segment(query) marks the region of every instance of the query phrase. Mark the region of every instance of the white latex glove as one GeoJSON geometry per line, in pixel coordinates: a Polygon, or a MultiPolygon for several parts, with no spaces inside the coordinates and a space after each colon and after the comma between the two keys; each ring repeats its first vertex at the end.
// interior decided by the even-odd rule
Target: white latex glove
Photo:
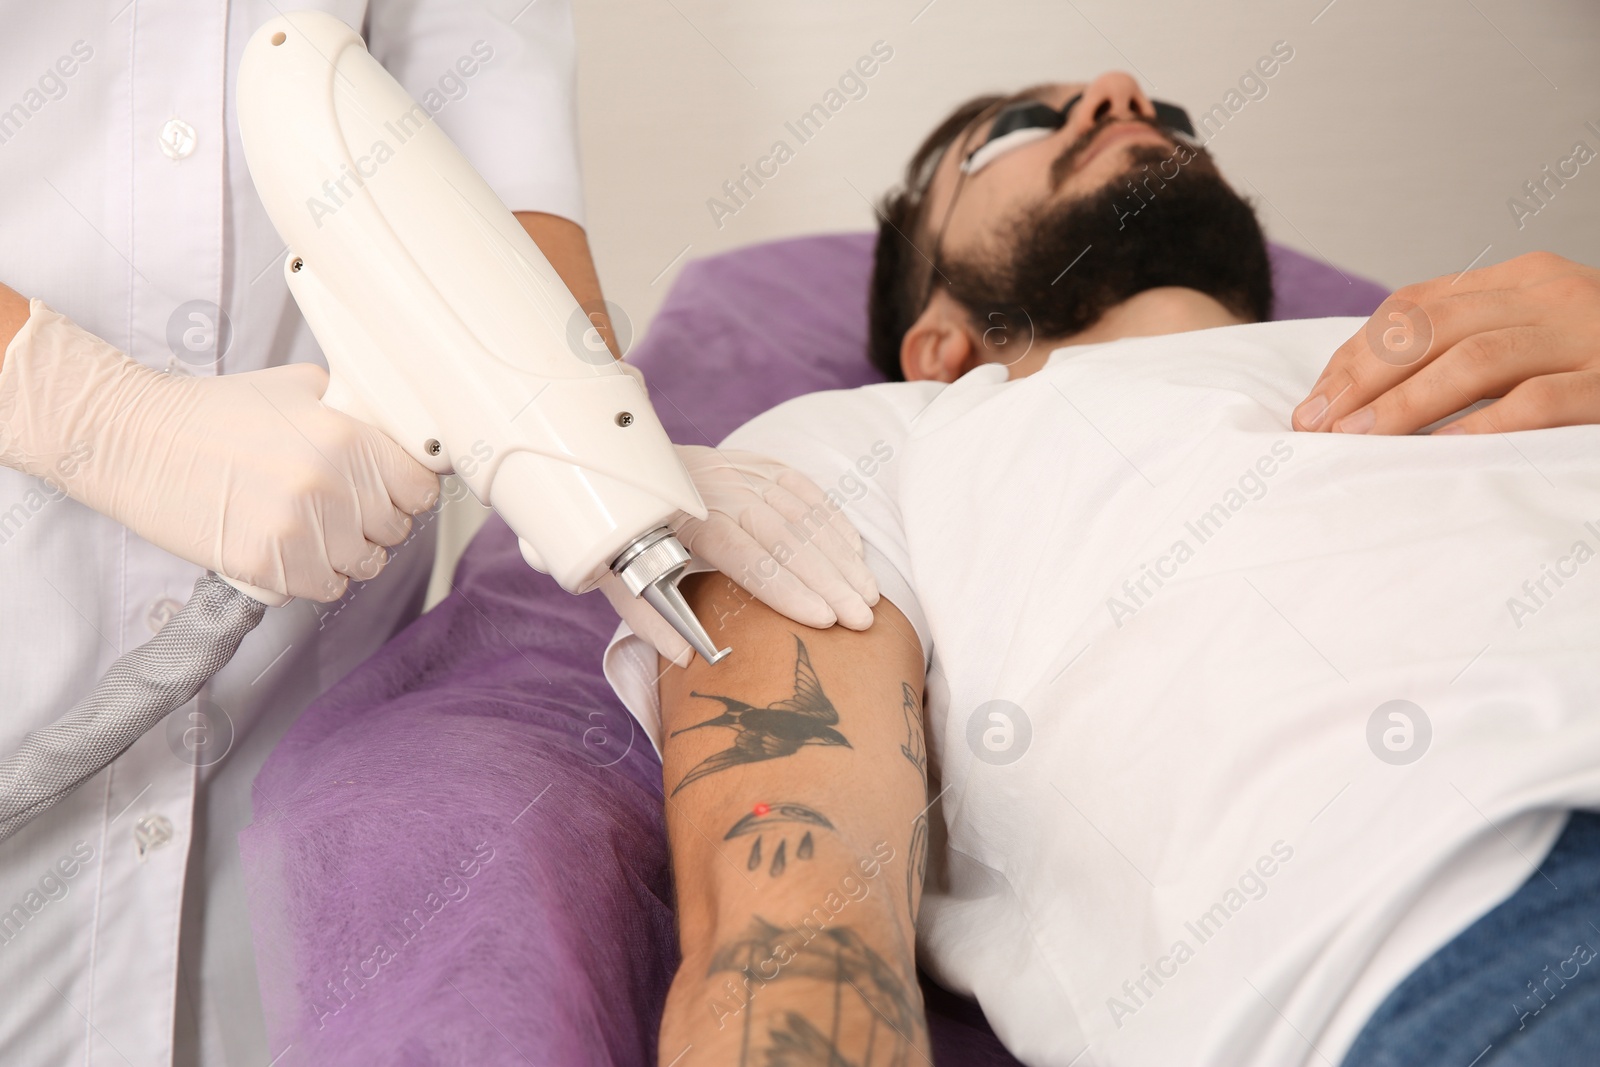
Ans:
{"type": "MultiPolygon", "coordinates": [[[[704,521],[681,513],[668,524],[697,560],[715,567],[771,608],[804,625],[823,629],[836,623],[861,631],[870,626],[879,594],[874,577],[862,561],[862,539],[846,517],[810,479],[776,461],[750,452],[694,446],[675,446],[709,511],[704,521]]],[[[625,623],[668,659],[684,667],[693,653],[686,642],[641,598],[634,598],[616,577],[608,574],[599,585],[625,623]]]]}
{"type": "Polygon", "coordinates": [[[0,463],[52,481],[74,498],[177,556],[265,590],[327,602],[342,596],[350,578],[372,578],[388,560],[384,548],[406,539],[413,515],[430,508],[438,496],[438,479],[378,430],[320,403],[329,378],[323,368],[307,363],[214,377],[177,376],[148,369],[35,299],[26,323],[7,347],[0,373],[0,463]]]}

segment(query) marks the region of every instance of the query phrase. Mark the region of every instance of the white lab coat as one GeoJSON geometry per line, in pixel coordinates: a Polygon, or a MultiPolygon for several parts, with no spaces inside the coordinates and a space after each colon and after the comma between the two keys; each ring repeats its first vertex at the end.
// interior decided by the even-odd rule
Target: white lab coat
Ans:
{"type": "MultiPolygon", "coordinates": [[[[6,5],[0,53],[0,281],[42,300],[150,367],[194,374],[233,373],[321,357],[282,280],[283,246],[250,185],[234,120],[235,72],[249,34],[281,8],[321,6],[362,30],[374,55],[419,99],[436,106],[435,118],[513,210],[541,210],[583,221],[574,132],[572,23],[566,0],[277,2],[41,1],[6,5]],[[232,325],[232,344],[214,365],[183,350],[191,300],[221,306],[232,325]]],[[[266,1047],[236,835],[252,818],[251,784],[263,760],[305,706],[416,615],[431,565],[433,530],[421,523],[381,576],[331,606],[302,601],[272,611],[202,694],[94,779],[0,847],[0,1063],[43,1067],[108,1064],[264,1067],[284,1050],[266,1047]]],[[[145,641],[187,597],[200,571],[20,472],[0,468],[0,753],[83,697],[117,655],[145,641]]],[[[254,810],[266,817],[274,799],[257,794],[254,810]]]]}

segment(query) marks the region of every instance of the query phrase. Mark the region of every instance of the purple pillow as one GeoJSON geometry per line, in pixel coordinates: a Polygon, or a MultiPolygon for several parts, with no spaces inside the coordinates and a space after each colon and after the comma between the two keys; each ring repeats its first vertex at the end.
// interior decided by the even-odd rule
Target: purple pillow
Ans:
{"type": "MultiPolygon", "coordinates": [[[[677,961],[659,760],[600,675],[600,654],[617,621],[599,593],[574,598],[526,566],[505,523],[492,516],[458,565],[453,592],[310,706],[273,752],[254,783],[254,822],[240,835],[269,1041],[279,1067],[397,1064],[651,1065],[664,995],[677,961]]],[[[865,358],[865,296],[872,236],[844,233],[758,245],[688,264],[631,359],[647,373],[656,410],[676,441],[713,444],[749,418],[795,395],[880,380],[865,358]]],[[[1387,294],[1383,288],[1276,245],[1271,250],[1281,318],[1367,313],[1387,294]]],[[[935,1061],[941,1065],[1014,1065],[971,1002],[925,984],[935,1061]]]]}

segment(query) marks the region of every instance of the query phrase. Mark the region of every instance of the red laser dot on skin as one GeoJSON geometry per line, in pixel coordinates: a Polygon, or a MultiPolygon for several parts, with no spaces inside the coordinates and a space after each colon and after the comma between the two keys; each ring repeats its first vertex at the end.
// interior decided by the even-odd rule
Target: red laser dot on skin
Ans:
{"type": "Polygon", "coordinates": [[[770,809],[769,805],[765,803],[757,803],[753,809],[753,813],[758,816],[763,816],[769,813],[770,809]]]}

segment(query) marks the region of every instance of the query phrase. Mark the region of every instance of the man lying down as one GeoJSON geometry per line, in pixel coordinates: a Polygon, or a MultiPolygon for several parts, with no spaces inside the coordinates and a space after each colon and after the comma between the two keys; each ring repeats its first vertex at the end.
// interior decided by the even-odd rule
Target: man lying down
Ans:
{"type": "MultiPolygon", "coordinates": [[[[660,1063],[869,1065],[926,1063],[927,1036],[913,960],[947,987],[976,996],[1004,1044],[1027,1064],[1591,1064],[1600,1061],[1600,821],[1584,809],[1600,808],[1600,429],[1577,425],[1509,435],[1487,429],[1577,421],[1559,389],[1529,389],[1446,359],[1428,344],[1483,328],[1426,287],[1408,291],[1426,311],[1376,317],[1388,341],[1355,318],[1272,323],[1264,241],[1250,210],[1126,74],[967,104],[932,134],[886,213],[873,288],[873,357],[904,382],[802,397],[751,421],[725,444],[787,461],[822,485],[860,485],[846,503],[882,592],[869,630],[811,630],[771,612],[718,574],[686,582],[699,615],[735,653],[718,666],[668,667],[623,629],[607,651],[607,676],[662,749],[683,955],[662,1026],[660,1063]],[[1508,390],[1448,435],[1399,435],[1508,390]]],[[[1453,292],[1569,293],[1586,268],[1540,256],[1468,275],[1453,292]]]]}

